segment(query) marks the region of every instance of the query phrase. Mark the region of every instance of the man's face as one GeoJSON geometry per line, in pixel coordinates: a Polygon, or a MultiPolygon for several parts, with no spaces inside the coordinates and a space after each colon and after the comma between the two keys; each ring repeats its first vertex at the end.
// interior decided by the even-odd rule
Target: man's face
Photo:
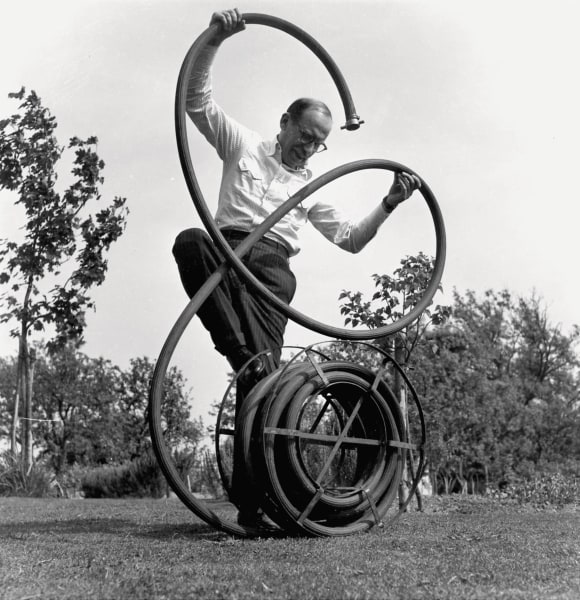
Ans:
{"type": "Polygon", "coordinates": [[[286,113],[282,116],[280,124],[281,130],[278,138],[281,148],[282,162],[292,168],[301,168],[313,154],[317,152],[328,136],[332,127],[332,118],[315,108],[311,108],[304,111],[299,118],[295,119],[286,113]]]}

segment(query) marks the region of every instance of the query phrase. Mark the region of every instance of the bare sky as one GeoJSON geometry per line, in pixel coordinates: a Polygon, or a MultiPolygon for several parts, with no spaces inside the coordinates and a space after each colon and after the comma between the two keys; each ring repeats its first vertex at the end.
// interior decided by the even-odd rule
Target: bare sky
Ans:
{"type": "MultiPolygon", "coordinates": [[[[443,282],[446,292],[507,288],[517,295],[536,292],[545,298],[551,319],[567,328],[579,321],[577,308],[580,211],[574,179],[580,133],[578,69],[577,2],[562,0],[547,2],[422,0],[374,2],[249,2],[238,7],[244,12],[261,12],[287,19],[310,33],[326,48],[343,71],[364,124],[358,132],[340,131],[344,119],[337,92],[316,57],[289,36],[265,27],[251,26],[222,47],[215,66],[216,98],[231,115],[267,137],[275,137],[281,113],[295,97],[306,95],[326,99],[334,114],[336,126],[329,139],[329,151],[311,162],[316,175],[353,159],[386,158],[408,165],[427,181],[441,204],[447,230],[448,256],[443,282]]],[[[98,309],[89,315],[84,351],[91,356],[103,356],[125,368],[131,357],[147,355],[155,360],[170,329],[186,303],[171,254],[172,240],[182,228],[199,224],[179,166],[173,124],[174,91],[181,62],[194,39],[206,28],[212,11],[225,7],[222,1],[120,0],[9,0],[3,3],[3,31],[0,37],[0,115],[11,114],[17,105],[6,96],[23,85],[36,91],[59,121],[58,136],[63,145],[72,136],[99,136],[99,153],[106,163],[103,197],[126,196],[131,213],[126,233],[111,250],[108,280],[94,294],[98,309]]],[[[341,327],[337,298],[341,289],[370,289],[371,273],[391,273],[405,254],[434,251],[434,233],[424,201],[417,195],[395,213],[369,247],[354,257],[334,248],[308,227],[304,234],[304,251],[292,261],[300,285],[294,306],[313,317],[341,327]]],[[[226,361],[214,352],[206,332],[194,321],[186,333],[174,359],[190,381],[200,414],[225,391],[226,361]]],[[[321,194],[360,214],[376,204],[390,184],[384,173],[364,172],[328,186],[321,194]]],[[[221,166],[213,150],[191,130],[192,157],[209,205],[214,206],[221,166]]],[[[20,216],[2,192],[0,231],[2,237],[18,235],[20,216]]],[[[292,324],[288,331],[287,344],[308,344],[321,338],[292,324]]],[[[0,328],[0,356],[16,353],[16,343],[0,328]]]]}

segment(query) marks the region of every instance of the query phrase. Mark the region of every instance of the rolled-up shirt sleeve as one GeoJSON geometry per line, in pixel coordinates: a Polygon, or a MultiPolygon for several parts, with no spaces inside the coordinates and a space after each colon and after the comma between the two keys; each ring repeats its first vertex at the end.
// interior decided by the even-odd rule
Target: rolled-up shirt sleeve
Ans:
{"type": "Polygon", "coordinates": [[[367,215],[358,221],[349,220],[339,209],[328,203],[319,202],[313,205],[308,212],[308,219],[318,231],[334,244],[351,253],[358,253],[372,240],[388,216],[383,207],[382,203],[367,215]]]}
{"type": "MultiPolygon", "coordinates": [[[[288,178],[288,172],[280,163],[280,158],[273,152],[262,153],[259,136],[226,114],[213,98],[211,70],[218,48],[208,45],[201,50],[193,67],[187,88],[186,111],[197,128],[214,148],[224,163],[216,221],[223,227],[234,227],[243,230],[250,230],[258,224],[264,215],[256,214],[257,206],[263,211],[273,210],[288,198],[287,189],[279,182],[288,178]],[[259,154],[261,162],[257,166],[251,180],[247,181],[241,176],[239,160],[244,157],[253,164],[259,154]]],[[[351,253],[359,253],[375,235],[387,216],[381,205],[361,220],[355,222],[347,217],[332,204],[320,202],[307,209],[307,218],[330,242],[351,253]]],[[[287,227],[278,224],[273,229],[273,234],[284,240],[293,255],[299,251],[297,231],[307,220],[302,219],[287,227]]],[[[309,177],[300,174],[299,181],[303,185],[309,177]]],[[[304,214],[296,210],[294,214],[304,214]]]]}
{"type": "Polygon", "coordinates": [[[205,46],[200,52],[192,70],[191,76],[188,82],[186,100],[186,112],[198,129],[215,149],[222,160],[227,160],[229,156],[239,148],[243,142],[244,138],[250,134],[249,130],[226,114],[213,98],[211,68],[217,52],[217,48],[212,46],[205,46]]]}

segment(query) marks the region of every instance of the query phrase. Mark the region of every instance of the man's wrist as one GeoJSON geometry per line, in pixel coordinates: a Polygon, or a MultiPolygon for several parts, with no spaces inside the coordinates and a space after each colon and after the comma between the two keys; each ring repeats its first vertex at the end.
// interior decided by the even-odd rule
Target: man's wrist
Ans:
{"type": "Polygon", "coordinates": [[[388,200],[389,196],[385,196],[382,201],[383,208],[384,210],[387,214],[391,214],[393,212],[396,207],[396,205],[393,206],[388,203],[388,200]]]}
{"type": "Polygon", "coordinates": [[[216,35],[208,40],[207,45],[207,46],[211,46],[216,48],[220,46],[224,40],[224,38],[223,37],[219,37],[217,33],[216,35]]]}

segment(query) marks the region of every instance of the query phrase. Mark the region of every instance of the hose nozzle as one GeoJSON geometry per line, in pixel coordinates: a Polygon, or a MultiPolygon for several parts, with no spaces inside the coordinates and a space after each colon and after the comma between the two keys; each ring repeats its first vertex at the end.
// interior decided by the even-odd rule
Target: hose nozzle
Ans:
{"type": "Polygon", "coordinates": [[[364,120],[359,120],[359,116],[353,113],[346,121],[345,125],[341,126],[341,130],[345,129],[349,131],[357,130],[364,122],[364,120]]]}

